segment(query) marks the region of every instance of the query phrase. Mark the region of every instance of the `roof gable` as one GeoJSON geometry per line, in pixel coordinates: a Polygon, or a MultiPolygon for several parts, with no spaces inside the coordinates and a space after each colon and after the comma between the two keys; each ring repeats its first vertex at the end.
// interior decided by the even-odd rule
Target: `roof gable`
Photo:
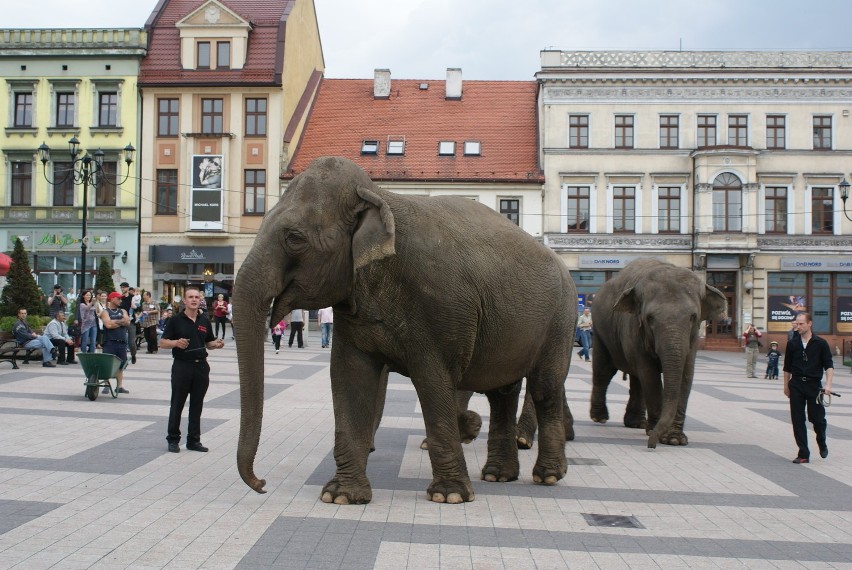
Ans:
{"type": "Polygon", "coordinates": [[[196,9],[178,21],[175,25],[176,28],[197,27],[226,26],[231,27],[235,26],[243,28],[250,28],[251,24],[239,15],[217,0],[211,0],[202,4],[196,9]]]}

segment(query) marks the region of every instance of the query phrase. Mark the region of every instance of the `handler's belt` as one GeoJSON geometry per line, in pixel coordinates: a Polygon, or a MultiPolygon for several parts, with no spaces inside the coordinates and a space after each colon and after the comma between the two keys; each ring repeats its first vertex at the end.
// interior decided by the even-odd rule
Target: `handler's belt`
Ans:
{"type": "Polygon", "coordinates": [[[796,380],[800,380],[806,382],[810,381],[814,381],[818,382],[821,381],[821,378],[808,377],[802,376],[793,376],[792,378],[796,380]]]}

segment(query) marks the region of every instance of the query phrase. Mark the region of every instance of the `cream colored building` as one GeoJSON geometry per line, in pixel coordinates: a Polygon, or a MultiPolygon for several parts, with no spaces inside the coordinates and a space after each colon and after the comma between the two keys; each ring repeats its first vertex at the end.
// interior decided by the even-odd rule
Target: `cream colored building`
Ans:
{"type": "Polygon", "coordinates": [[[696,270],[728,297],[729,317],[706,323],[707,345],[735,345],[745,323],[751,322],[783,341],[791,319],[803,306],[813,314],[815,331],[842,350],[842,341],[852,337],[852,240],[848,237],[852,224],[844,215],[839,185],[852,171],[852,52],[541,51],[539,111],[542,162],[545,174],[544,241],[566,261],[585,300],[593,303],[594,292],[613,273],[637,257],[652,256],[696,270]]]}

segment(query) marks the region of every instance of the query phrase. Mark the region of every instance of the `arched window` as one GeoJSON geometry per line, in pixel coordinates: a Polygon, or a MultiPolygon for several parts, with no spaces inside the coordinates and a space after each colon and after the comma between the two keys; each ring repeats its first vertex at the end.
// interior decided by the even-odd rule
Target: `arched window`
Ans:
{"type": "Polygon", "coordinates": [[[727,232],[742,231],[742,183],[738,177],[730,173],[721,173],[713,182],[713,225],[714,231],[727,232]]]}

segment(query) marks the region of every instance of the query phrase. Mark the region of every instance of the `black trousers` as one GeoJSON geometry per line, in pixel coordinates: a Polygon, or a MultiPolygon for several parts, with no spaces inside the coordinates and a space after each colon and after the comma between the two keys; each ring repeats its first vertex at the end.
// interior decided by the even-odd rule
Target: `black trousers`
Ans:
{"type": "Polygon", "coordinates": [[[150,353],[157,352],[158,348],[157,337],[157,328],[155,324],[154,326],[150,326],[143,329],[145,338],[147,343],[147,352],[150,353]]]}
{"type": "Polygon", "coordinates": [[[792,377],[788,384],[790,393],[790,410],[794,436],[798,449],[798,457],[809,459],[808,437],[805,414],[807,410],[807,418],[813,425],[818,445],[822,449],[826,444],[827,422],[825,418],[825,410],[823,406],[818,404],[816,400],[821,388],[821,382],[816,380],[803,381],[798,377],[792,377]]]}
{"type": "Polygon", "coordinates": [[[57,362],[74,362],[75,358],[73,345],[68,345],[64,340],[54,339],[50,339],[52,344],[57,348],[57,362]]]}
{"type": "Polygon", "coordinates": [[[226,332],[227,316],[222,316],[220,317],[214,317],[215,321],[215,334],[218,339],[219,337],[220,324],[221,326],[222,335],[221,338],[224,339],[226,332]]]}
{"type": "Polygon", "coordinates": [[[203,405],[203,401],[209,386],[209,366],[205,360],[199,362],[179,360],[175,359],[173,363],[171,377],[172,393],[167,435],[167,442],[172,443],[179,443],[181,437],[180,424],[181,416],[188,396],[189,400],[189,415],[186,443],[200,443],[200,423],[203,405]]]}
{"type": "Polygon", "coordinates": [[[289,338],[288,346],[292,347],[295,335],[297,335],[298,348],[303,348],[303,332],[304,322],[291,322],[291,330],[289,338]]]}

